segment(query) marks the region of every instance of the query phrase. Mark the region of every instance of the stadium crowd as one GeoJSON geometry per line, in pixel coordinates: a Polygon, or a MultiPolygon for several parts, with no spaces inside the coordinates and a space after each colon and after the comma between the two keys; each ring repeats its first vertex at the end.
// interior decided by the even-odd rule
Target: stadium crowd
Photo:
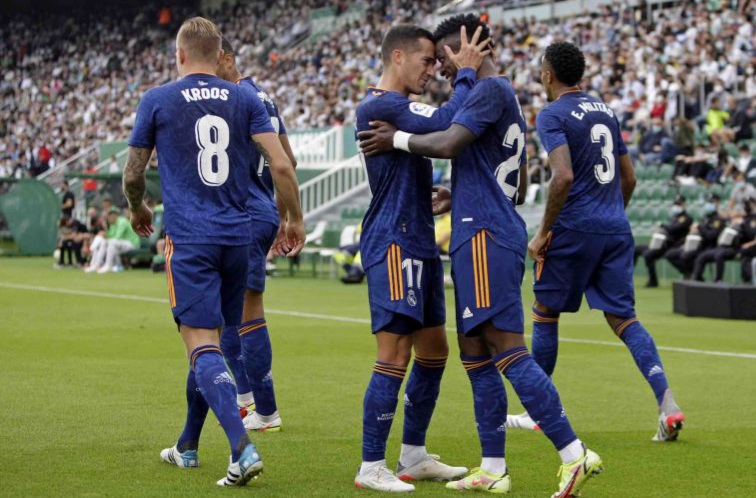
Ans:
{"type": "MultiPolygon", "coordinates": [[[[547,44],[564,38],[579,43],[588,55],[588,72],[582,87],[599,93],[618,114],[639,154],[659,161],[662,151],[661,137],[650,137],[653,118],[659,118],[669,143],[665,153],[693,155],[691,142],[676,130],[692,119],[694,131],[705,135],[713,146],[752,137],[756,91],[753,19],[726,8],[711,9],[708,2],[663,11],[658,22],[646,23],[642,11],[606,5],[601,11],[548,23],[526,18],[492,26],[501,70],[513,80],[530,125],[544,103],[535,62],[547,44]]],[[[2,48],[4,76],[0,84],[0,176],[34,175],[94,143],[124,138],[134,118],[135,104],[146,89],[174,78],[172,38],[176,22],[195,12],[195,7],[173,7],[170,23],[163,25],[156,6],[125,13],[122,7],[104,6],[98,11],[40,15],[12,15],[3,20],[2,48]]],[[[380,71],[379,48],[382,34],[394,22],[410,21],[431,26],[434,1],[375,0],[365,3],[364,20],[351,22],[316,39],[286,49],[308,32],[309,9],[329,6],[345,11],[349,3],[320,0],[278,0],[272,3],[249,2],[212,14],[226,34],[238,44],[243,66],[276,96],[290,129],[352,123],[356,104],[380,71]]],[[[447,98],[448,86],[441,80],[431,82],[423,99],[437,104],[447,98]]]]}

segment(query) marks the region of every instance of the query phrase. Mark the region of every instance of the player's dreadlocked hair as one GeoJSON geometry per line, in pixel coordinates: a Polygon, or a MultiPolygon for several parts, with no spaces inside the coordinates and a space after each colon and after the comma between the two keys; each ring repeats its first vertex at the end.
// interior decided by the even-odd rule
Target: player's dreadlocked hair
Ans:
{"type": "Polygon", "coordinates": [[[490,30],[487,24],[474,14],[461,14],[446,19],[439,24],[433,34],[434,41],[437,42],[447,36],[459,34],[462,26],[465,26],[468,38],[472,36],[478,27],[483,27],[479,40],[481,41],[487,39],[490,35],[490,30]]]}
{"type": "Polygon", "coordinates": [[[549,45],[546,50],[544,56],[545,60],[549,62],[554,72],[554,76],[562,83],[568,86],[575,86],[582,80],[585,70],[586,63],[584,55],[578,47],[568,42],[560,42],[549,45]]]}

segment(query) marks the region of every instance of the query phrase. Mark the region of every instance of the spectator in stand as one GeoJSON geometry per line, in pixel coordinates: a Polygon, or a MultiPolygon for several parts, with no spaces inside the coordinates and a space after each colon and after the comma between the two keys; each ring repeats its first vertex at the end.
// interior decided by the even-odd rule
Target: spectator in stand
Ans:
{"type": "MultiPolygon", "coordinates": [[[[95,198],[97,194],[98,187],[98,183],[96,179],[92,178],[87,178],[82,181],[83,185],[84,197],[88,204],[92,202],[95,198]]],[[[96,174],[97,170],[95,169],[94,165],[90,164],[83,170],[84,173],[89,174],[96,174]]]]}
{"type": "Polygon", "coordinates": [[[451,216],[450,211],[446,213],[436,217],[434,225],[435,235],[435,241],[441,255],[448,255],[450,246],[451,236],[451,216]]]}
{"type": "Polygon", "coordinates": [[[706,126],[705,130],[713,146],[718,146],[732,141],[735,135],[729,130],[725,126],[731,114],[720,107],[720,99],[715,97],[711,100],[711,104],[706,114],[706,126]]]}
{"type": "Polygon", "coordinates": [[[675,166],[673,177],[680,182],[685,182],[685,178],[689,178],[691,183],[704,180],[709,172],[714,169],[717,159],[715,154],[707,151],[705,146],[699,143],[695,145],[694,154],[691,156],[683,156],[681,155],[676,157],[675,166]]]}
{"type": "Polygon", "coordinates": [[[721,200],[717,194],[712,194],[709,199],[704,208],[704,218],[699,224],[693,224],[691,228],[691,235],[697,235],[701,238],[699,243],[692,243],[689,247],[687,237],[683,246],[675,248],[667,252],[665,256],[670,263],[682,274],[684,279],[689,279],[693,271],[696,257],[705,250],[716,246],[719,235],[727,224],[727,220],[720,215],[718,211],[721,200]]]}
{"type": "Polygon", "coordinates": [[[63,194],[62,197],[61,210],[63,218],[71,218],[75,207],[75,198],[74,194],[70,190],[69,183],[65,180],[62,185],[62,190],[63,194]]]}
{"type": "Polygon", "coordinates": [[[750,199],[756,198],[756,187],[746,182],[745,175],[742,171],[737,170],[734,176],[735,184],[730,196],[727,207],[728,216],[733,219],[736,219],[744,216],[746,207],[748,204],[750,199]]]}
{"type": "Polygon", "coordinates": [[[681,158],[692,156],[694,151],[695,139],[695,124],[690,121],[681,115],[677,117],[673,121],[673,135],[671,140],[667,139],[662,141],[662,155],[661,159],[663,163],[672,163],[678,159],[678,155],[681,158]]]}
{"type": "Polygon", "coordinates": [[[140,240],[127,218],[121,215],[117,208],[111,207],[108,213],[108,221],[109,225],[104,244],[99,245],[97,249],[93,249],[92,258],[89,267],[84,270],[87,274],[95,271],[100,274],[110,272],[119,272],[124,270],[120,262],[120,256],[125,253],[140,247],[140,240]]]}
{"type": "Polygon", "coordinates": [[[649,278],[646,287],[651,288],[659,287],[655,261],[664,257],[671,251],[680,247],[688,234],[693,223],[692,217],[687,213],[685,197],[680,195],[676,197],[670,211],[672,216],[668,223],[660,225],[653,235],[651,244],[637,246],[635,252],[635,261],[642,256],[646,264],[649,278]]]}
{"type": "Polygon", "coordinates": [[[653,117],[651,123],[651,127],[643,132],[638,147],[639,156],[641,163],[647,166],[657,166],[661,163],[662,153],[662,144],[664,140],[669,138],[663,126],[663,121],[661,117],[653,117]]]}
{"type": "Polygon", "coordinates": [[[525,203],[529,205],[534,204],[538,193],[544,185],[549,182],[551,175],[551,171],[547,165],[548,157],[544,154],[539,154],[537,144],[533,139],[526,141],[526,150],[528,165],[528,173],[529,181],[525,203]]]}

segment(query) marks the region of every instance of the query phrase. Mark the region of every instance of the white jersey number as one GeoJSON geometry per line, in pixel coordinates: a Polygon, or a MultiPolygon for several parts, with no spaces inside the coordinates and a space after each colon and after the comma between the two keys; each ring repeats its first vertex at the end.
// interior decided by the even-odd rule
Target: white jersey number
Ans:
{"type": "Polygon", "coordinates": [[[598,182],[602,184],[606,184],[611,182],[615,175],[615,168],[614,145],[611,131],[605,124],[596,124],[591,129],[591,139],[593,143],[601,143],[603,137],[603,143],[601,149],[603,164],[595,164],[595,176],[598,182]]]}
{"type": "Polygon", "coordinates": [[[423,260],[414,260],[409,258],[405,258],[402,263],[402,268],[405,270],[407,279],[407,287],[411,289],[415,287],[414,282],[413,266],[417,266],[417,289],[421,289],[422,282],[423,264],[423,260]]]}
{"type": "Polygon", "coordinates": [[[516,174],[516,179],[514,185],[506,181],[509,174],[520,169],[520,165],[521,157],[525,147],[525,135],[518,123],[512,123],[508,129],[502,145],[508,148],[512,148],[516,144],[516,153],[500,164],[495,171],[497,182],[507,197],[516,202],[520,180],[520,175],[516,174]]]}
{"type": "Polygon", "coordinates": [[[223,185],[227,180],[229,172],[229,160],[226,150],[229,146],[230,136],[228,124],[223,118],[213,115],[206,115],[196,121],[195,128],[196,142],[200,149],[197,160],[199,175],[205,185],[216,187],[223,185]]]}
{"type": "MultiPolygon", "coordinates": [[[[265,167],[269,167],[269,165],[263,156],[261,155],[259,163],[257,172],[258,176],[262,176],[265,167]]],[[[276,134],[279,135],[280,131],[280,122],[278,117],[271,117],[271,123],[274,129],[276,134]]]]}

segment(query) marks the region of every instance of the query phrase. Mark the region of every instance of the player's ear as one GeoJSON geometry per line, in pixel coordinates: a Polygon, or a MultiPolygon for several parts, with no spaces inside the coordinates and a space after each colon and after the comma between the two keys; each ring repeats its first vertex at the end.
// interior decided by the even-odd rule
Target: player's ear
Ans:
{"type": "Polygon", "coordinates": [[[397,65],[401,65],[404,61],[405,55],[403,51],[399,49],[394,49],[392,52],[392,63],[397,65]]]}

